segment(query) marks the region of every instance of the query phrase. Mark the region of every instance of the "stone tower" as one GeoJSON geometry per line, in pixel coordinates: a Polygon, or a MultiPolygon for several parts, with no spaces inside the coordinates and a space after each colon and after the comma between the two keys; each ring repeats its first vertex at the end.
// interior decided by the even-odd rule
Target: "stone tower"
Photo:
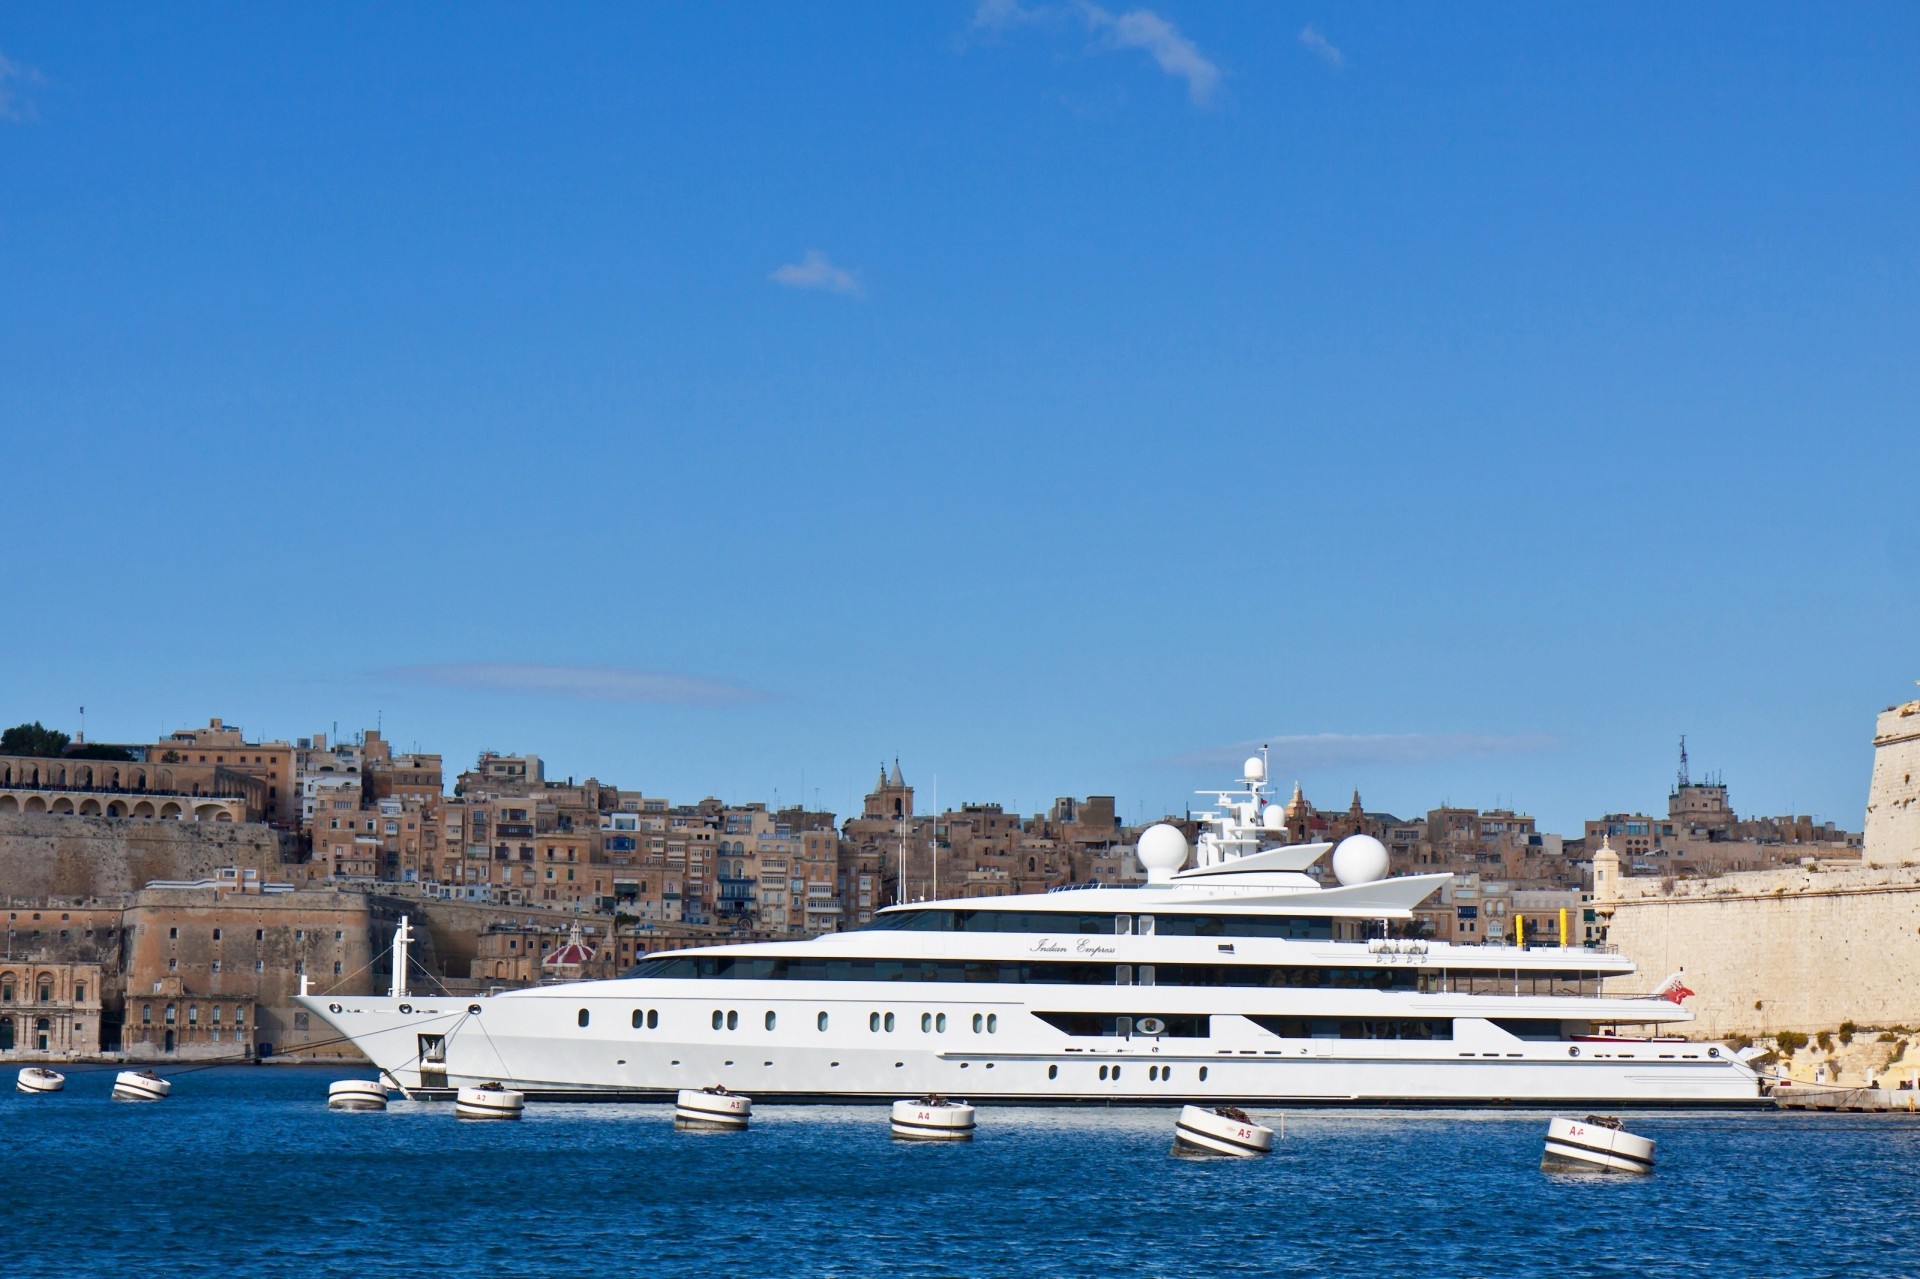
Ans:
{"type": "Polygon", "coordinates": [[[1865,819],[1863,861],[1872,865],[1894,865],[1920,862],[1920,700],[1889,708],[1878,716],[1874,741],[1875,755],[1865,819]]]}
{"type": "Polygon", "coordinates": [[[883,763],[874,791],[865,797],[862,817],[872,819],[894,819],[913,816],[913,788],[904,783],[897,757],[890,775],[883,763]]]}

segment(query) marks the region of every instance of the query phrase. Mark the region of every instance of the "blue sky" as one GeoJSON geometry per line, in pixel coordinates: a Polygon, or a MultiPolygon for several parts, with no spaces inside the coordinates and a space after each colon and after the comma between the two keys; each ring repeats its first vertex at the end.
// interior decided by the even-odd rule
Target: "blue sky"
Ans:
{"type": "Polygon", "coordinates": [[[1319,800],[1415,813],[1442,802],[1516,805],[1563,830],[1604,811],[1663,805],[1679,733],[1747,811],[1802,811],[1859,825],[1875,714],[1920,679],[1920,20],[1910,6],[1207,6],[1169,1],[1144,10],[1086,5],[0,7],[0,489],[8,507],[0,713],[133,741],[217,715],[273,738],[373,725],[460,762],[488,746],[673,798],[806,798],[842,812],[896,753],[923,801],[997,800],[1032,811],[1059,794],[1116,793],[1128,817],[1178,808],[1247,742],[1280,741],[1275,770],[1319,800]]]}

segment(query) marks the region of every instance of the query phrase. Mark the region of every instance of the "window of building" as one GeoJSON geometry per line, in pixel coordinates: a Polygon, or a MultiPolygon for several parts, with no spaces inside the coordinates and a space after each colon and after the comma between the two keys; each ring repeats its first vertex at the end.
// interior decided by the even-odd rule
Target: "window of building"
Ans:
{"type": "MultiPolygon", "coordinates": [[[[243,1005],[236,1005],[234,1008],[233,1020],[237,1028],[245,1024],[245,1010],[243,1005]]],[[[299,1015],[303,1018],[304,1014],[299,1015]]]]}
{"type": "Polygon", "coordinates": [[[197,1025],[199,1018],[199,1007],[191,1004],[188,1008],[188,1021],[189,1025],[197,1025]]]}
{"type": "Polygon", "coordinates": [[[221,961],[217,959],[210,961],[210,972],[216,974],[221,971],[221,961]]]}
{"type": "Polygon", "coordinates": [[[169,939],[178,939],[178,927],[169,927],[169,939]]]}
{"type": "Polygon", "coordinates": [[[176,1012],[176,1006],[169,1004],[164,1011],[164,1019],[166,1024],[171,1025],[175,1024],[177,1019],[176,1012]]]}
{"type": "Polygon", "coordinates": [[[212,930],[212,940],[217,942],[222,940],[222,931],[219,927],[212,930]]]}
{"type": "Polygon", "coordinates": [[[148,1025],[152,1024],[152,1007],[149,1003],[142,1006],[142,1013],[141,1020],[143,1025],[148,1025]]]}

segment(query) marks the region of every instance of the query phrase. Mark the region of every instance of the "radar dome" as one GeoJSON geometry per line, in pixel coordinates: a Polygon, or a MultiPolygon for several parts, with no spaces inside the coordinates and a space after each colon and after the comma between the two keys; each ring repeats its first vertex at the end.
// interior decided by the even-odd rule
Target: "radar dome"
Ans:
{"type": "Polygon", "coordinates": [[[1286,818],[1284,809],[1278,805],[1269,805],[1263,812],[1261,816],[1261,825],[1266,831],[1273,832],[1285,831],[1286,818]]]}
{"type": "Polygon", "coordinates": [[[1335,876],[1344,887],[1374,882],[1386,877],[1390,865],[1387,850],[1380,841],[1370,835],[1356,834],[1343,839],[1333,852],[1331,863],[1335,876]]]}
{"type": "Polygon", "coordinates": [[[1186,863],[1189,849],[1185,835],[1175,826],[1159,822],[1142,833],[1137,842],[1136,855],[1140,864],[1147,872],[1149,882],[1165,882],[1186,863]]]}
{"type": "Polygon", "coordinates": [[[1249,781],[1260,782],[1265,780],[1266,774],[1266,767],[1263,759],[1256,756],[1247,758],[1243,766],[1243,778],[1249,781]]]}

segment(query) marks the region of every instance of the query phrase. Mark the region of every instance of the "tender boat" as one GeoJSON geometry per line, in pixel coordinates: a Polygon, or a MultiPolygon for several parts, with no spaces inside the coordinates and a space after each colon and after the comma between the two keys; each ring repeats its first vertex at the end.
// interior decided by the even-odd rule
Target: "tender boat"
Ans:
{"type": "Polygon", "coordinates": [[[393,985],[385,996],[302,994],[298,997],[411,1095],[438,1095],[496,1077],[532,1098],[666,1100],[715,1080],[772,1101],[886,1100],[939,1092],[985,1103],[1541,1106],[1763,1105],[1757,1073],[1721,1044],[1633,1038],[1621,1031],[1688,1023],[1684,988],[1638,997],[1603,995],[1601,982],[1635,972],[1627,958],[1596,947],[1450,945],[1419,937],[1412,910],[1450,879],[1445,873],[1387,877],[1387,850],[1370,836],[1289,846],[1280,808],[1268,805],[1264,759],[1251,758],[1237,789],[1216,791],[1194,847],[1169,823],[1147,829],[1137,845],[1146,884],[904,904],[884,909],[867,928],[800,941],[713,946],[651,956],[620,978],[536,987],[471,999],[406,992],[406,921],[396,935],[393,985]],[[1310,873],[1331,852],[1329,883],[1310,873]]]}
{"type": "Polygon", "coordinates": [[[710,1086],[702,1089],[682,1089],[676,1094],[675,1119],[677,1126],[687,1128],[737,1131],[746,1129],[750,1122],[752,1103],[750,1098],[730,1091],[722,1086],[710,1086]]]}

